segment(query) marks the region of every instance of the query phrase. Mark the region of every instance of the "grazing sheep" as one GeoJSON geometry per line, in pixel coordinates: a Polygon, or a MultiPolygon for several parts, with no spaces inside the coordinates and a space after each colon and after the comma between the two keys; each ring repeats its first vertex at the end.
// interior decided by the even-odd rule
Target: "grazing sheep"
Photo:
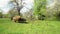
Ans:
{"type": "Polygon", "coordinates": [[[13,18],[12,16],[12,21],[16,22],[20,20],[19,19],[22,17],[18,16],[14,16],[13,18]]]}
{"type": "Polygon", "coordinates": [[[23,18],[22,18],[19,16],[15,16],[11,18],[12,21],[17,22],[23,22],[27,20],[23,18]]]}

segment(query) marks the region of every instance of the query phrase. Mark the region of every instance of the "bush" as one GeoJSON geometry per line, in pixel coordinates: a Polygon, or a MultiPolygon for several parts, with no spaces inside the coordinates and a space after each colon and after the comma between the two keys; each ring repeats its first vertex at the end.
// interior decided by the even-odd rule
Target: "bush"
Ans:
{"type": "Polygon", "coordinates": [[[56,15],[56,19],[60,21],[60,12],[57,12],[56,15]]]}

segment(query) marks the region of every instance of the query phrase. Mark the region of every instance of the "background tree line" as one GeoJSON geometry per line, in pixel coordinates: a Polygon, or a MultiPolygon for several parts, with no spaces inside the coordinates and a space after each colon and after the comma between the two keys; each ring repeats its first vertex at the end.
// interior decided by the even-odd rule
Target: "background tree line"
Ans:
{"type": "MultiPolygon", "coordinates": [[[[60,4],[59,4],[60,2],[59,0],[53,0],[56,1],[56,2],[54,6],[51,6],[51,7],[46,7],[47,6],[47,2],[48,0],[34,0],[34,6],[33,9],[30,10],[31,11],[26,13],[26,16],[28,16],[28,14],[30,13],[30,15],[28,19],[33,19],[34,18],[35,19],[35,18],[40,20],[60,20],[60,8],[59,7],[60,7],[60,4]],[[32,13],[33,13],[33,14],[32,13]],[[32,15],[31,15],[32,14],[32,15]]],[[[13,8],[8,12],[8,14],[2,14],[2,12],[0,12],[0,17],[1,17],[5,15],[7,17],[6,15],[8,15],[8,17],[15,16],[15,15],[19,15],[20,14],[20,11],[23,6],[21,6],[19,7],[19,5],[18,2],[16,0],[10,1],[12,3],[14,2],[16,3],[15,7],[13,8]],[[18,6],[16,7],[16,6],[18,6]]],[[[22,0],[21,1],[22,2],[22,0]]]]}
{"type": "Polygon", "coordinates": [[[52,0],[55,2],[54,6],[49,7],[45,7],[47,6],[47,1],[49,0],[34,0],[34,15],[35,15],[37,19],[42,20],[60,20],[60,7],[59,9],[60,5],[60,1],[58,0],[52,0]]]}

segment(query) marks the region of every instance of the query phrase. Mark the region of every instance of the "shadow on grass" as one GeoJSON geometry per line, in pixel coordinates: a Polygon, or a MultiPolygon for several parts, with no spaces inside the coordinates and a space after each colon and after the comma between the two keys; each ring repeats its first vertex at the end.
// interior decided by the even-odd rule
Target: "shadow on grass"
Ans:
{"type": "Polygon", "coordinates": [[[27,24],[29,22],[26,22],[26,19],[22,19],[24,18],[20,19],[19,18],[18,23],[23,23],[27,24]]]}
{"type": "Polygon", "coordinates": [[[21,21],[19,22],[18,23],[28,24],[28,22],[23,21],[21,21]]]}

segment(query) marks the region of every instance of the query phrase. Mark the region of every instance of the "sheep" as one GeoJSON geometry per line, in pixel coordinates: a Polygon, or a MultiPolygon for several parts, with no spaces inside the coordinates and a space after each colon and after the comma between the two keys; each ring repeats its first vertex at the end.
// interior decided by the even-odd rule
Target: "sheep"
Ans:
{"type": "Polygon", "coordinates": [[[11,17],[11,20],[15,22],[20,21],[18,20],[22,17],[18,16],[15,16],[11,17]]]}
{"type": "Polygon", "coordinates": [[[27,20],[23,18],[20,17],[22,16],[15,16],[11,18],[13,20],[11,21],[18,22],[23,22],[27,20]]]}

